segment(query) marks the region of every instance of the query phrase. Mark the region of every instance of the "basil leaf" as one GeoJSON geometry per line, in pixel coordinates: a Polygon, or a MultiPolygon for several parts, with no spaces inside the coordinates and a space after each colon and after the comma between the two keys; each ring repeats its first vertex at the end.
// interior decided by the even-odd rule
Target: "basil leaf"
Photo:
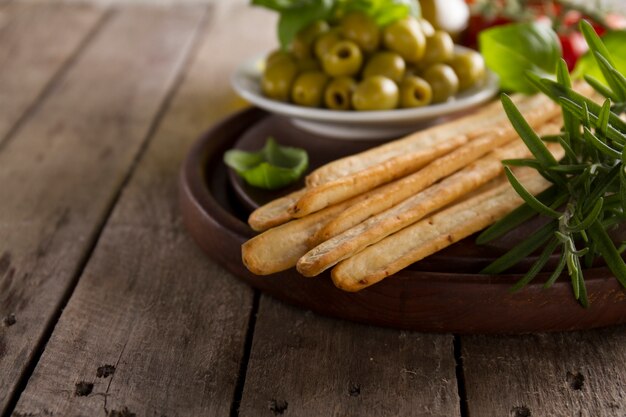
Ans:
{"type": "MultiPolygon", "coordinates": [[[[611,54],[611,61],[614,65],[615,69],[623,74],[626,73],[626,30],[621,30],[617,31],[610,31],[600,38],[611,54]]],[[[572,73],[573,78],[579,78],[588,75],[606,84],[606,80],[595,58],[593,51],[590,50],[579,59],[572,73]]]]}
{"type": "Polygon", "coordinates": [[[555,32],[547,25],[535,22],[521,23],[499,26],[480,32],[479,41],[480,50],[488,67],[500,77],[501,87],[506,90],[525,93],[533,93],[537,91],[536,87],[526,78],[525,72],[530,71],[539,75],[554,74],[558,60],[561,56],[561,48],[559,40],[555,32]]]}
{"type": "Polygon", "coordinates": [[[248,184],[256,187],[271,190],[281,188],[298,180],[308,168],[308,156],[305,150],[298,148],[280,146],[274,139],[270,137],[263,148],[257,152],[248,152],[234,149],[227,151],[224,155],[225,164],[236,171],[248,184]]]}
{"type": "Polygon", "coordinates": [[[308,25],[317,20],[324,19],[328,19],[333,9],[334,0],[310,0],[297,6],[284,9],[280,12],[280,16],[277,27],[278,33],[278,38],[282,48],[285,49],[290,45],[297,33],[308,25]]]}
{"type": "Polygon", "coordinates": [[[421,9],[418,0],[340,0],[338,8],[340,13],[345,13],[351,11],[360,11],[367,14],[373,18],[379,26],[384,26],[408,16],[421,17],[421,9]]]}
{"type": "Polygon", "coordinates": [[[254,6],[259,6],[263,7],[280,12],[290,9],[295,8],[301,7],[307,4],[311,3],[311,0],[252,0],[251,3],[254,6]]]}

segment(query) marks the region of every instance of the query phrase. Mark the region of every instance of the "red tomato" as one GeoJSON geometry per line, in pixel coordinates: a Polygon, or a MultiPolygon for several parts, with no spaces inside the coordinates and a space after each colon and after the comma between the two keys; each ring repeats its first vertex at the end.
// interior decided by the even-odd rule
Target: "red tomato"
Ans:
{"type": "Polygon", "coordinates": [[[472,48],[477,49],[477,44],[478,34],[483,30],[496,26],[507,24],[513,22],[510,19],[502,17],[497,17],[494,19],[487,19],[483,16],[477,15],[472,15],[469,20],[468,27],[465,32],[462,39],[462,44],[472,48]]]}
{"type": "Polygon", "coordinates": [[[559,39],[561,43],[562,49],[563,57],[567,64],[568,70],[571,72],[574,68],[578,59],[587,51],[588,47],[582,34],[577,31],[573,31],[567,35],[559,35],[559,39]]]}

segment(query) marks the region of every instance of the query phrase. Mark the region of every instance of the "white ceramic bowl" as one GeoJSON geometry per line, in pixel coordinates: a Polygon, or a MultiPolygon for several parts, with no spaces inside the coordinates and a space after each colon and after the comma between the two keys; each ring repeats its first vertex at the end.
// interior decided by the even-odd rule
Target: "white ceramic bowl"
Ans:
{"type": "MultiPolygon", "coordinates": [[[[491,99],[499,91],[499,82],[496,75],[489,71],[484,83],[458,94],[447,102],[418,108],[377,111],[340,111],[299,106],[266,98],[261,92],[260,81],[264,64],[264,57],[257,57],[244,62],[238,67],[231,80],[234,89],[244,99],[257,106],[270,112],[291,118],[295,125],[309,132],[339,139],[376,140],[398,137],[426,126],[443,117],[466,111],[491,99]]],[[[461,51],[468,48],[456,46],[457,50],[461,51]]]]}

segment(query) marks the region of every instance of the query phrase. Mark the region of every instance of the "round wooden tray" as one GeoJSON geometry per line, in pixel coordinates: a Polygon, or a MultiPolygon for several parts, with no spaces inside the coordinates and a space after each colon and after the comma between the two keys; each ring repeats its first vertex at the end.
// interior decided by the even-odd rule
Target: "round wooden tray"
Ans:
{"type": "MultiPolygon", "coordinates": [[[[503,252],[515,237],[508,237],[490,246],[475,246],[471,237],[452,246],[373,286],[356,293],[346,293],[334,287],[327,272],[316,278],[303,278],[294,269],[263,277],[252,275],[241,262],[240,245],[255,234],[245,223],[249,211],[236,196],[222,160],[225,151],[235,146],[242,137],[253,135],[266,137],[266,133],[295,129],[286,121],[253,108],[231,116],[202,136],[191,150],[181,170],[180,183],[180,202],[184,224],[201,248],[212,258],[246,283],[281,300],[321,314],[377,325],[430,332],[481,333],[512,333],[585,329],[626,322],[626,293],[607,268],[600,266],[585,271],[590,308],[583,308],[573,297],[570,283],[565,275],[549,289],[541,288],[549,273],[542,274],[522,291],[511,293],[510,288],[522,276],[532,259],[511,274],[492,276],[477,274],[480,269],[503,252]]],[[[313,154],[325,153],[324,144],[315,141],[313,154]]]]}

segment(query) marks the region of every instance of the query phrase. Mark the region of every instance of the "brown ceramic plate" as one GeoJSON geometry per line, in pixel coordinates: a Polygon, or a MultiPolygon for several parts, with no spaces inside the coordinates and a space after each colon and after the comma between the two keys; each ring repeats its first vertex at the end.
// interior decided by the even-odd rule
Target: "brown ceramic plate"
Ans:
{"type": "Polygon", "coordinates": [[[201,137],[191,150],[182,168],[180,180],[180,200],[184,223],[191,234],[206,253],[236,276],[254,287],[279,299],[322,314],[378,325],[423,331],[473,333],[553,331],[591,328],[626,322],[626,293],[605,267],[597,267],[586,270],[586,282],[591,306],[585,310],[574,300],[569,281],[563,276],[551,289],[543,289],[542,284],[551,273],[540,274],[535,281],[520,292],[510,293],[510,286],[522,277],[532,258],[509,274],[494,276],[481,275],[477,272],[523,236],[531,233],[535,226],[515,231],[489,246],[476,246],[471,237],[417,263],[382,282],[357,293],[347,293],[335,288],[327,273],[313,279],[301,277],[294,269],[265,277],[255,276],[246,270],[240,259],[240,245],[255,234],[245,223],[249,210],[238,197],[228,179],[228,172],[222,161],[222,154],[248,136],[264,137],[269,132],[282,142],[282,133],[290,131],[285,121],[257,109],[248,109],[228,118],[201,137]]]}

